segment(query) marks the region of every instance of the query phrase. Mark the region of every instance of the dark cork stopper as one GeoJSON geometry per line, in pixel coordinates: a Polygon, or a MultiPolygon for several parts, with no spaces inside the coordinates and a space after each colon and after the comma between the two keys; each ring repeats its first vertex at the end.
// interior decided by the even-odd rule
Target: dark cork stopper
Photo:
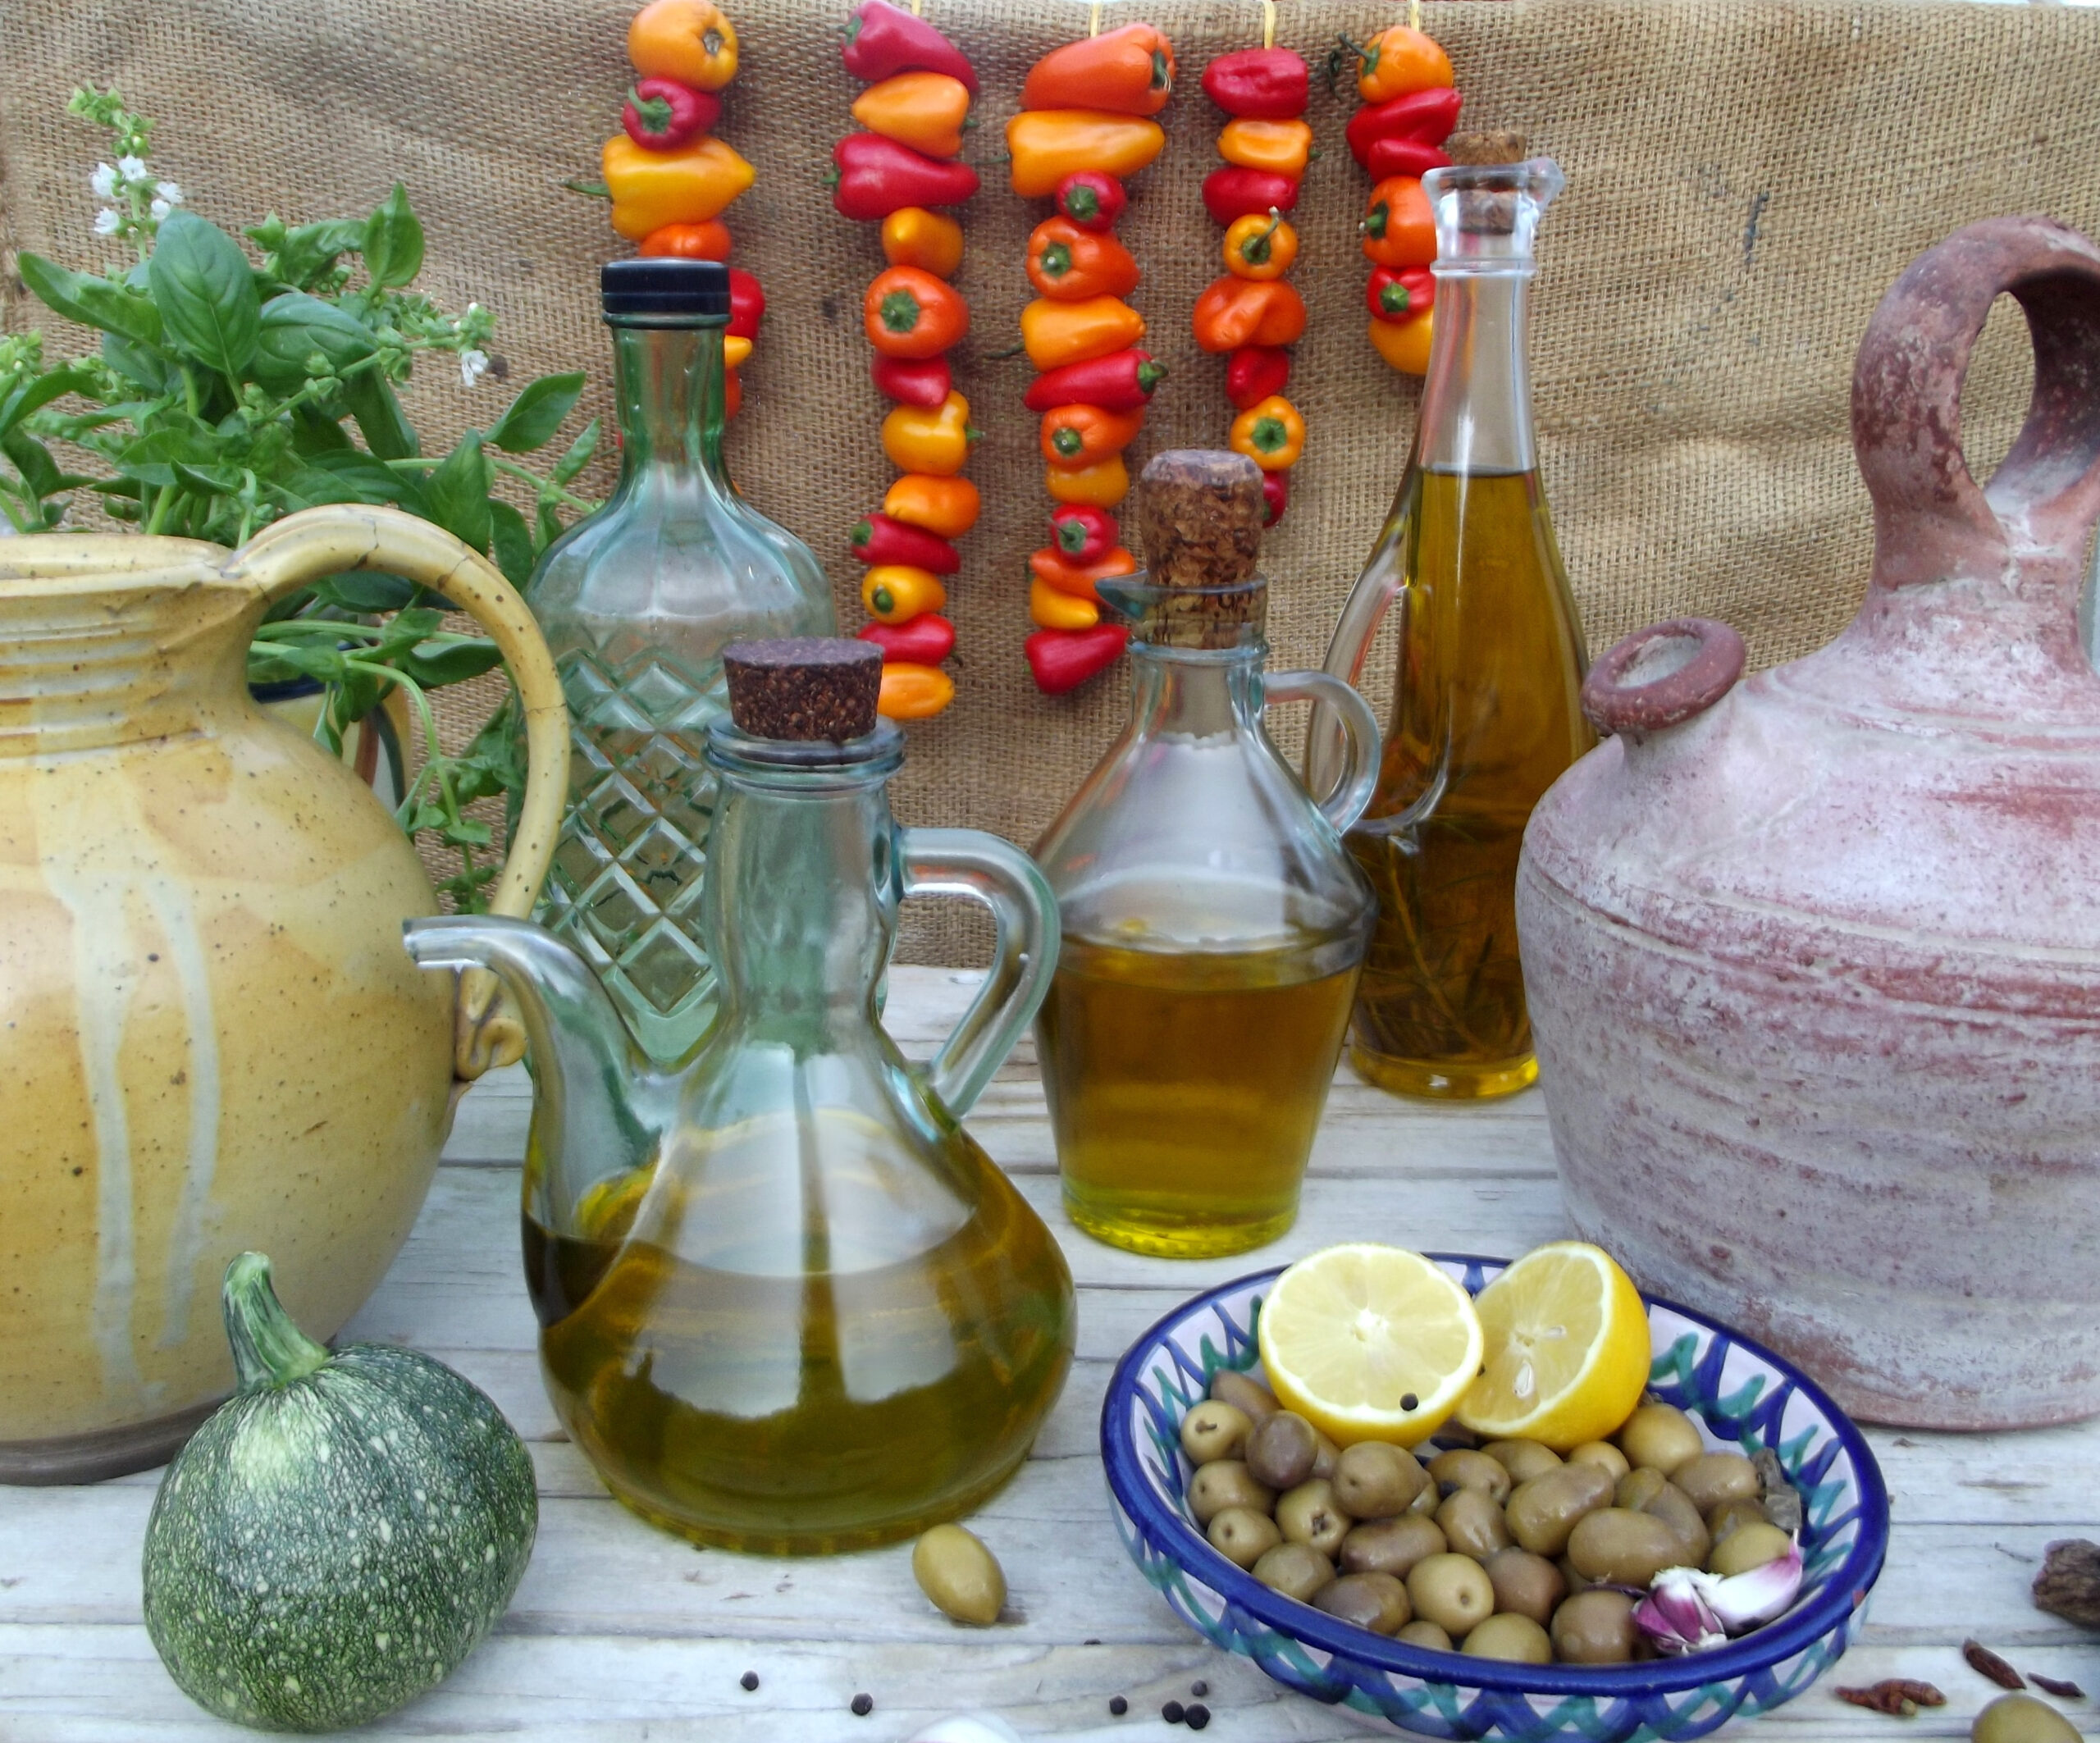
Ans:
{"type": "Polygon", "coordinates": [[[1258,632],[1265,618],[1266,586],[1254,578],[1265,514],[1262,472],[1247,456],[1222,450],[1176,449],[1156,454],[1144,468],[1137,484],[1137,521],[1149,586],[1170,591],[1153,607],[1144,632],[1153,642],[1192,647],[1227,647],[1239,642],[1245,625],[1258,632]]]}
{"type": "Polygon", "coordinates": [[[1502,129],[1454,135],[1446,141],[1444,149],[1454,165],[1481,167],[1517,164],[1524,161],[1527,153],[1527,138],[1520,130],[1502,129]]]}
{"type": "Polygon", "coordinates": [[[853,639],[805,637],[734,643],[723,651],[732,719],[738,729],[752,737],[780,741],[843,742],[866,736],[875,728],[883,659],[880,648],[873,643],[853,639]]]}
{"type": "MultiPolygon", "coordinates": [[[[1485,185],[1463,189],[1458,194],[1458,226],[1460,230],[1477,235],[1507,235],[1516,229],[1517,201],[1514,181],[1504,187],[1491,180],[1485,185]]],[[[1523,132],[1505,128],[1453,135],[1444,146],[1454,165],[1476,168],[1513,167],[1524,161],[1528,144],[1523,132]]]]}

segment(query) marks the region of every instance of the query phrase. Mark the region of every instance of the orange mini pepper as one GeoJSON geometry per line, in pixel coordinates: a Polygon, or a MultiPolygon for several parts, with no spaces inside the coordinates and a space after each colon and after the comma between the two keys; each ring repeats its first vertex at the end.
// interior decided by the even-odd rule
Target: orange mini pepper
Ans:
{"type": "Polygon", "coordinates": [[[1129,491],[1129,475],[1120,453],[1081,468],[1049,467],[1046,472],[1046,490],[1059,503],[1089,504],[1106,509],[1119,504],[1129,491]]]}
{"type": "Polygon", "coordinates": [[[1198,344],[1208,351],[1223,354],[1245,345],[1281,346],[1293,344],[1302,335],[1307,323],[1306,307],[1296,290],[1284,281],[1259,281],[1226,276],[1214,281],[1198,299],[1192,317],[1198,344]]]}
{"type": "Polygon", "coordinates": [[[1280,395],[1271,395],[1237,416],[1230,429],[1230,447],[1251,459],[1265,472],[1284,471],[1294,465],[1303,454],[1306,430],[1304,420],[1291,402],[1280,395]]]}
{"type": "Polygon", "coordinates": [[[1430,202],[1418,178],[1396,176],[1378,184],[1372,190],[1362,226],[1363,253],[1376,264],[1393,267],[1427,267],[1435,262],[1437,250],[1434,218],[1430,202]]]}
{"type": "Polygon", "coordinates": [[[1218,153],[1229,164],[1298,179],[1303,175],[1309,158],[1313,131],[1303,120],[1238,118],[1229,122],[1221,131],[1217,145],[1218,153]]]}
{"type": "Polygon", "coordinates": [[[952,477],[961,469],[979,432],[970,425],[970,405],[962,395],[952,390],[940,406],[930,408],[900,404],[886,415],[880,431],[883,452],[903,472],[940,477],[952,477]]]}
{"type": "Polygon", "coordinates": [[[1157,158],[1165,143],[1164,130],[1154,121],[1087,108],[1024,110],[1007,122],[1007,136],[1011,158],[1011,184],[1015,193],[1025,198],[1048,198],[1067,175],[1091,170],[1121,180],[1134,175],[1157,158]]]}
{"type": "Polygon", "coordinates": [[[710,0],[651,0],[632,18],[628,29],[627,47],[631,62],[641,75],[669,77],[706,92],[719,91],[733,80],[737,70],[738,50],[736,33],[722,9],[710,0]]]}
{"type": "Polygon", "coordinates": [[[877,707],[879,714],[892,720],[926,719],[941,713],[953,700],[955,687],[952,679],[936,667],[912,662],[886,662],[882,668],[877,707]]]}
{"type": "Polygon", "coordinates": [[[1039,445],[1043,457],[1050,466],[1070,470],[1089,467],[1122,452],[1139,434],[1145,420],[1144,409],[1119,413],[1085,404],[1066,404],[1045,413],[1040,426],[1039,445]]]}
{"type": "Polygon", "coordinates": [[[1268,215],[1249,214],[1235,221],[1226,231],[1222,249],[1225,265],[1232,276],[1246,280],[1267,281],[1280,278],[1288,272],[1298,256],[1299,244],[1295,229],[1272,209],[1268,215]]]}
{"type": "Polygon", "coordinates": [[[890,267],[870,284],[864,302],[864,327],[871,344],[884,356],[911,359],[929,358],[947,351],[966,335],[969,326],[969,308],[961,295],[930,272],[914,267],[890,267]]]}
{"type": "Polygon", "coordinates": [[[753,341],[748,338],[729,334],[724,338],[725,367],[733,370],[749,359],[753,349],[753,341]]]}
{"type": "Polygon", "coordinates": [[[669,151],[644,150],[623,133],[606,142],[601,151],[601,170],[612,200],[612,226],[620,235],[638,243],[667,225],[696,223],[714,218],[753,183],[753,166],[718,138],[705,135],[669,151]]]}
{"type": "Polygon", "coordinates": [[[1412,320],[1398,323],[1374,318],[1370,323],[1370,340],[1388,365],[1399,372],[1417,376],[1426,374],[1433,333],[1434,307],[1412,320]]]}
{"type": "Polygon", "coordinates": [[[1136,573],[1139,566],[1134,554],[1119,545],[1105,556],[1091,564],[1081,565],[1069,561],[1053,547],[1045,547],[1033,553],[1029,559],[1031,573],[1045,585],[1063,593],[1098,602],[1097,584],[1099,580],[1136,573]]]}
{"type": "Polygon", "coordinates": [[[891,564],[870,568],[864,577],[861,590],[862,602],[869,615],[885,623],[902,623],[925,613],[940,610],[947,599],[942,580],[929,571],[909,565],[891,564]]]}
{"type": "Polygon", "coordinates": [[[1453,85],[1454,71],[1447,52],[1423,31],[1397,25],[1379,32],[1364,46],[1356,79],[1360,96],[1366,104],[1376,104],[1419,90],[1453,85]]]}
{"type": "Polygon", "coordinates": [[[851,107],[853,117],[869,130],[934,157],[955,157],[962,149],[964,126],[970,104],[970,94],[958,79],[936,71],[917,71],[899,73],[867,87],[851,107]]]}
{"type": "Polygon", "coordinates": [[[730,258],[733,240],[727,226],[716,219],[667,224],[649,233],[640,242],[639,253],[645,257],[673,257],[725,262],[730,258]]]}
{"type": "Polygon", "coordinates": [[[1089,600],[1057,590],[1038,576],[1030,582],[1029,613],[1031,620],[1041,628],[1073,630],[1090,628],[1099,621],[1100,611],[1098,605],[1089,600]]]}
{"type": "Polygon", "coordinates": [[[965,477],[915,474],[902,476],[892,485],[883,502],[883,513],[891,518],[949,540],[961,536],[976,523],[981,509],[978,488],[965,477]]]}
{"type": "Polygon", "coordinates": [[[1038,226],[1029,240],[1026,269],[1030,282],[1041,295],[1060,300],[1079,300],[1098,295],[1125,296],[1135,288],[1141,273],[1133,256],[1112,235],[1086,230],[1062,217],[1055,217],[1038,226]]]}
{"type": "Polygon", "coordinates": [[[1024,344],[1029,361],[1039,372],[1112,354],[1135,345],[1143,338],[1146,326],[1142,315],[1116,297],[1102,295],[1069,302],[1039,298],[1025,306],[1020,318],[1024,344]]]}
{"type": "Polygon", "coordinates": [[[904,207],[891,213],[882,221],[881,240],[885,258],[889,265],[915,267],[944,280],[952,277],[964,258],[964,237],[960,224],[952,217],[919,207],[904,207]]]}
{"type": "Polygon", "coordinates": [[[1176,63],[1166,35],[1149,24],[1136,23],[1065,45],[1038,60],[1026,77],[1022,98],[1023,108],[1034,110],[1085,107],[1143,116],[1157,114],[1169,102],[1176,63]]]}

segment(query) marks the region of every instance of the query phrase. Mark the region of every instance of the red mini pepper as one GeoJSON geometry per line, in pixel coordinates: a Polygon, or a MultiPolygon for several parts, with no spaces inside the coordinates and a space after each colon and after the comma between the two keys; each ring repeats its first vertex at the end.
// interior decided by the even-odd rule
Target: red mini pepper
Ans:
{"type": "Polygon", "coordinates": [[[1367,283],[1367,303],[1371,314],[1385,322],[1404,322],[1417,318],[1433,306],[1435,294],[1433,274],[1421,267],[1395,268],[1381,266],[1375,268],[1367,283]]]}
{"type": "Polygon", "coordinates": [[[900,404],[932,408],[943,405],[952,390],[952,372],[945,354],[926,358],[911,359],[888,357],[877,352],[872,358],[870,371],[875,386],[888,399],[900,404]]]}
{"type": "Polygon", "coordinates": [[[1440,147],[1410,138],[1391,137],[1372,141],[1367,155],[1366,166],[1375,181],[1397,176],[1419,177],[1431,169],[1450,167],[1451,159],[1440,147]]]}
{"type": "Polygon", "coordinates": [[[961,556],[947,539],[880,513],[873,513],[856,525],[851,534],[852,554],[863,565],[902,565],[924,569],[940,577],[959,573],[961,556]]]}
{"type": "Polygon", "coordinates": [[[1226,226],[1243,216],[1291,211],[1298,202],[1299,180],[1276,172],[1229,166],[1213,171],[1205,178],[1201,197],[1215,222],[1226,226]]]}
{"type": "Polygon", "coordinates": [[[756,340],[767,306],[760,281],[754,276],[741,269],[731,268],[728,272],[732,310],[731,320],[727,331],[729,335],[756,340]]]}
{"type": "Polygon", "coordinates": [[[714,130],[720,116],[721,102],[714,94],[698,90],[678,80],[663,77],[646,77],[635,82],[622,112],[622,124],[632,139],[645,150],[671,150],[714,130]]]}
{"type": "Polygon", "coordinates": [[[858,221],[879,221],[904,208],[953,206],[964,204],[979,190],[978,173],[966,163],[936,159],[879,135],[861,132],[842,139],[834,148],[833,207],[844,217],[858,221]]]}
{"type": "Polygon", "coordinates": [[[935,613],[924,613],[902,624],[870,623],[857,632],[859,638],[882,647],[885,661],[938,666],[953,650],[956,635],[952,623],[935,613]]]}
{"type": "Polygon", "coordinates": [[[1428,145],[1442,145],[1455,125],[1461,106],[1461,96],[1454,88],[1438,88],[1413,92],[1377,104],[1360,107],[1347,125],[1345,136],[1354,157],[1367,168],[1369,148],[1379,139],[1409,138],[1428,145]]]}
{"type": "Polygon", "coordinates": [[[1107,557],[1120,544],[1120,530],[1116,518],[1102,508],[1087,504],[1061,504],[1050,516],[1051,545],[1065,561],[1076,567],[1087,567],[1107,557]]]}
{"type": "Polygon", "coordinates": [[[1283,517],[1287,506],[1289,472],[1287,469],[1263,472],[1262,487],[1264,500],[1264,527],[1275,526],[1283,517]]]}
{"type": "Polygon", "coordinates": [[[937,28],[887,0],[862,0],[849,21],[842,52],[845,69],[856,78],[872,84],[902,72],[921,71],[945,74],[959,80],[973,94],[979,89],[976,75],[968,59],[937,28]]]}
{"type": "Polygon", "coordinates": [[[1048,696],[1067,692],[1112,665],[1121,655],[1129,640],[1129,631],[1120,625],[1101,623],[1081,631],[1039,630],[1025,639],[1024,651],[1039,689],[1048,696]]]}
{"type": "Polygon", "coordinates": [[[1133,348],[1046,371],[1038,376],[1025,395],[1025,404],[1030,411],[1047,412],[1066,404],[1085,404],[1117,413],[1143,409],[1168,371],[1146,352],[1133,348]]]}
{"type": "Polygon", "coordinates": [[[1239,118],[1287,119],[1301,116],[1308,104],[1310,70],[1303,57],[1288,48],[1247,49],[1217,56],[1208,63],[1202,76],[1202,87],[1217,107],[1239,118]]]}
{"type": "Polygon", "coordinates": [[[1291,373],[1290,353],[1279,346],[1243,345],[1231,351],[1226,372],[1226,390],[1229,401],[1237,411],[1246,411],[1270,396],[1284,393],[1291,373]]]}
{"type": "Polygon", "coordinates": [[[1120,179],[1099,171],[1081,171],[1066,176],[1055,189],[1053,197],[1058,213],[1084,229],[1098,231],[1111,230],[1127,205],[1127,194],[1120,179]]]}

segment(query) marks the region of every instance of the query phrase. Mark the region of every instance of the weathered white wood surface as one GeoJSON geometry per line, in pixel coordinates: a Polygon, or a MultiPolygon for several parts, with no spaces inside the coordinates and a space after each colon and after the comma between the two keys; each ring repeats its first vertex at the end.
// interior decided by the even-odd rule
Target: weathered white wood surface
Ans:
{"type": "MultiPolygon", "coordinates": [[[[1026,1735],[1094,1740],[1186,1737],[1156,1715],[1204,1678],[1217,1743],[1308,1743],[1365,1736],[1363,1721],[1281,1691],[1243,1661],[1212,1650],[1184,1627],[1129,1566],[1111,1522],[1095,1449],[1100,1399],[1115,1358],[1148,1324],[1196,1289],[1340,1239],[1368,1236],[1418,1247],[1509,1255],[1564,1231],[1541,1103],[1536,1093],[1484,1108],[1400,1103],[1341,1074],[1318,1140],[1299,1226],[1268,1252],[1217,1262],[1151,1262],[1098,1246],[1065,1222],[1032,1056],[1023,1047],[968,1122],[1060,1234],[1081,1289],[1079,1362],[1030,1462],[974,1523],[1007,1567],[1015,1619],[987,1631],[955,1627],[930,1610],[911,1582],[906,1545],[821,1562],[779,1562],[697,1549],[655,1531],[613,1503],[560,1432],[541,1392],[517,1249],[517,1175],[530,1090],[520,1073],[504,1074],[468,1097],[427,1207],[404,1254],[347,1335],[409,1343],[451,1363],[489,1391],[531,1443],[543,1494],[539,1545],[513,1608],[495,1634],[445,1686],[361,1736],[720,1743],[894,1743],[932,1718],[971,1707],[999,1711],[1026,1735]],[[875,1709],[856,1718],[847,1704],[865,1690],[875,1709]],[[1114,1720],[1106,1703],[1121,1692],[1132,1710],[1114,1720]]],[[[2004,1437],[1874,1433],[1894,1499],[1897,1531],[1864,1640],[1833,1681],[1923,1677],[1947,1691],[1950,1706],[1904,1723],[1838,1703],[1824,1686],[1732,1736],[1794,1739],[1960,1735],[1992,1690],[1960,1660],[1961,1640],[1975,1635],[2030,1668],[2100,1691],[2100,1642],[2031,1608],[2026,1589],[2048,1540],[2100,1534],[2100,1426],[2004,1437]]],[[[139,1548],[158,1473],[91,1488],[0,1490],[0,1743],[184,1743],[244,1735],[201,1715],[166,1678],[139,1623],[139,1548]]],[[[906,968],[893,974],[887,1020],[908,1052],[928,1054],[966,1000],[974,976],[906,968]]],[[[2100,1728],[2099,1700],[2071,1708],[2084,1730],[2100,1728]]]]}

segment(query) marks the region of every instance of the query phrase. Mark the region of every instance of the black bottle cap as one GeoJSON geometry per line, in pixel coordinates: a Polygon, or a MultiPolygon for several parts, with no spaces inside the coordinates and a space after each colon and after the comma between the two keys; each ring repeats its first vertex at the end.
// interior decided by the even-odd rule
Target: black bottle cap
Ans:
{"type": "Polygon", "coordinates": [[[671,257],[619,259],[606,262],[601,269],[601,300],[606,317],[659,317],[728,319],[732,312],[728,268],[719,262],[671,257]]]}

